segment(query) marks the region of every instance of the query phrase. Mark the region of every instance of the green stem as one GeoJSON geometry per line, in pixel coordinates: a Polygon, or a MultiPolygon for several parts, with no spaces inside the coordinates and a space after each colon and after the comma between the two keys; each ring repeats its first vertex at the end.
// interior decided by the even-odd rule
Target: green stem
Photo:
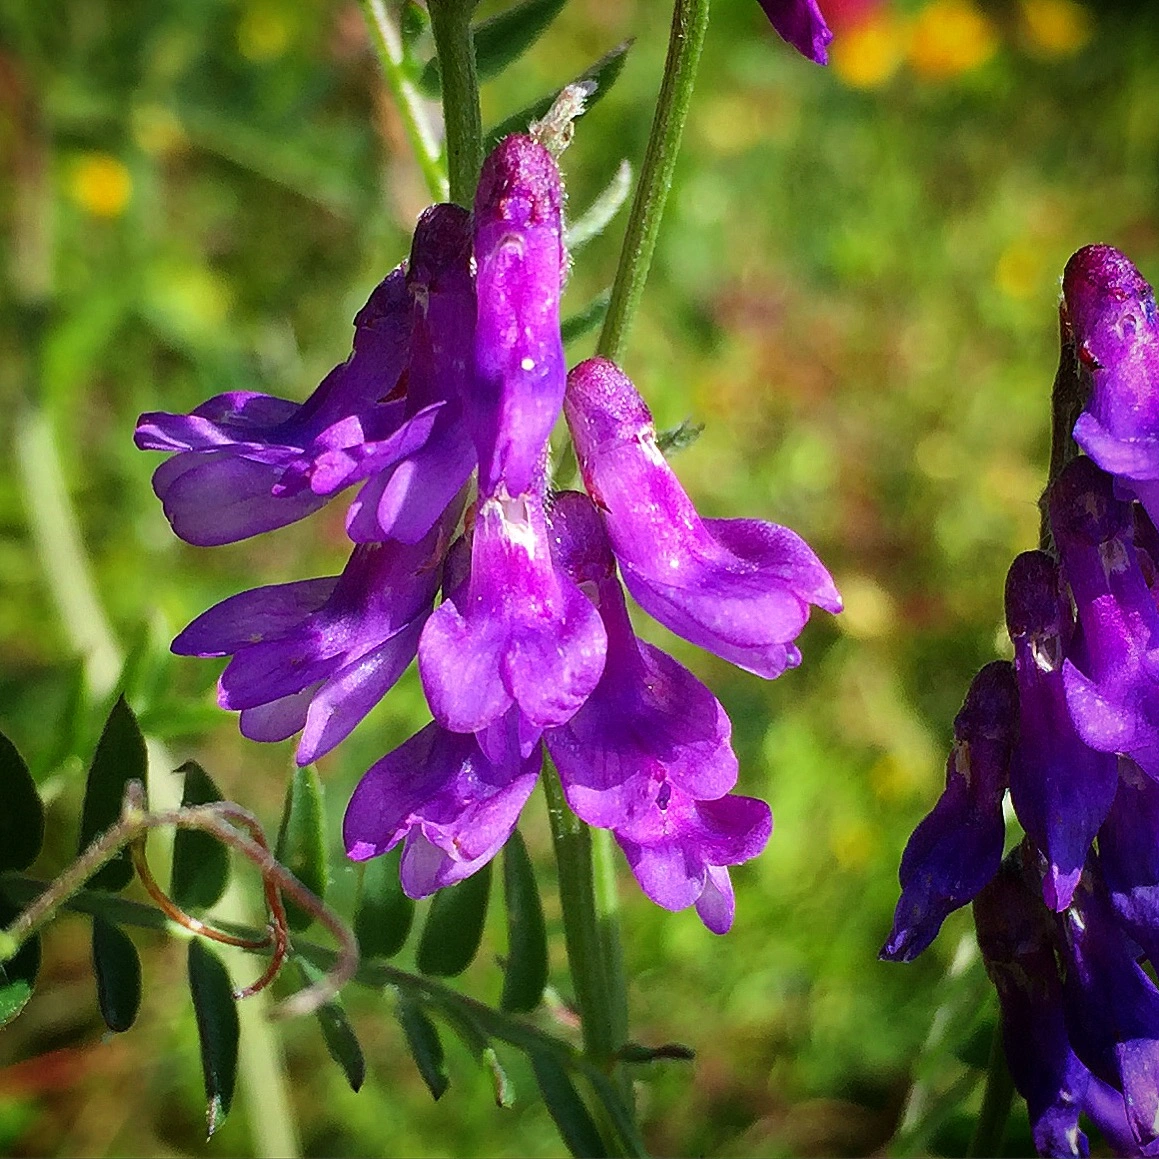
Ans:
{"type": "Polygon", "coordinates": [[[439,202],[446,201],[448,194],[448,181],[440,156],[439,144],[427,120],[419,93],[405,72],[402,42],[398,30],[386,10],[384,0],[362,0],[362,6],[384,77],[398,108],[412,149],[432,197],[439,202]]]}
{"type": "Polygon", "coordinates": [[[467,208],[471,207],[482,161],[482,123],[471,16],[477,0],[430,0],[429,9],[439,65],[446,134],[450,199],[467,208]]]}
{"type": "Polygon", "coordinates": [[[673,176],[709,18],[709,0],[676,0],[674,10],[665,69],[648,145],[627,227],[608,312],[597,347],[597,353],[617,361],[621,356],[627,333],[643,292],[673,176]]]}
{"type": "Polygon", "coordinates": [[[994,1156],[999,1155],[1014,1094],[1013,1082],[1006,1063],[1002,1034],[1001,1016],[999,1018],[992,1041],[983,1101],[972,1139],[966,1153],[967,1157],[994,1156]]]}

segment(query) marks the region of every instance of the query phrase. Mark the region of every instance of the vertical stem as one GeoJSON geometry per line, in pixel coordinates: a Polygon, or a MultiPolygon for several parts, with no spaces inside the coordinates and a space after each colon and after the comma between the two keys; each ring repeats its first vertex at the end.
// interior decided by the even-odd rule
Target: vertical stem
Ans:
{"type": "Polygon", "coordinates": [[[999,1154],[1005,1131],[1014,1092],[1013,1082],[1005,1060],[1001,1018],[1000,1014],[992,1041],[983,1101],[974,1133],[966,1153],[968,1157],[994,1156],[999,1154]]]}
{"type": "Polygon", "coordinates": [[[470,19],[477,0],[430,0],[429,7],[440,72],[446,134],[450,199],[467,208],[471,208],[482,160],[482,125],[473,36],[470,19]]]}
{"type": "Polygon", "coordinates": [[[627,226],[608,311],[597,347],[597,353],[617,361],[621,356],[629,326],[643,292],[672,180],[708,23],[709,0],[676,0],[664,74],[648,145],[627,226]]]}
{"type": "Polygon", "coordinates": [[[362,6],[385,80],[395,100],[413,151],[432,197],[437,201],[446,201],[448,194],[447,176],[442,167],[439,144],[427,121],[420,96],[404,70],[402,41],[398,30],[387,13],[384,0],[362,0],[362,6]]]}

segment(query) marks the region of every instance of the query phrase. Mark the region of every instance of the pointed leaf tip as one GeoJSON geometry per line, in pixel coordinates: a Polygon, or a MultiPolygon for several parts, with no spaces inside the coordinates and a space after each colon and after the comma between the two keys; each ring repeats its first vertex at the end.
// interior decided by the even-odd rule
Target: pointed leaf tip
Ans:
{"type": "Polygon", "coordinates": [[[443,1046],[436,1027],[419,1005],[403,996],[398,1002],[397,1015],[405,1036],[410,1053],[434,1100],[438,1100],[449,1087],[449,1079],[445,1072],[443,1046]]]}
{"type": "Polygon", "coordinates": [[[0,814],[0,870],[24,870],[34,862],[42,847],[45,823],[43,806],[35,783],[24,761],[15,746],[4,734],[0,733],[0,801],[4,802],[0,814]]]}
{"type": "MultiPolygon", "coordinates": [[[[295,875],[302,884],[321,900],[325,895],[328,872],[322,787],[315,766],[295,767],[288,787],[275,850],[275,858],[295,875]]],[[[288,900],[286,906],[288,924],[292,930],[303,931],[312,923],[312,917],[288,900]]]]}
{"type": "Polygon", "coordinates": [[[231,1107],[237,1077],[239,1034],[239,1020],[231,980],[221,960],[199,940],[195,939],[189,945],[188,964],[190,987],[196,1017],[207,1106],[207,1133],[210,1139],[224,1121],[231,1107]]]}
{"type": "Polygon", "coordinates": [[[102,1017],[110,1030],[117,1033],[126,1032],[133,1024],[139,1011],[142,994],[141,962],[136,947],[123,930],[98,915],[93,917],[92,940],[92,954],[99,1006],[102,1017]]]}

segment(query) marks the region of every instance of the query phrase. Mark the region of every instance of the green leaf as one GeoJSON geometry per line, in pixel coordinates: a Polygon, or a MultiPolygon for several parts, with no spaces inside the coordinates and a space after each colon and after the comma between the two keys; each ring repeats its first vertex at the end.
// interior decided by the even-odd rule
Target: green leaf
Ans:
{"type": "Polygon", "coordinates": [[[488,1070],[492,1082],[496,1104],[504,1108],[512,1106],[515,1100],[514,1089],[486,1033],[476,1020],[464,1009],[455,1003],[440,1001],[432,995],[431,1004],[437,1007],[440,1014],[476,1060],[488,1070]]]}
{"type": "MultiPolygon", "coordinates": [[[[219,900],[228,885],[230,866],[228,850],[215,838],[203,831],[178,828],[174,838],[170,894],[175,903],[184,910],[211,907],[219,900]]],[[[184,807],[209,804],[223,799],[220,790],[206,772],[196,762],[188,761],[177,769],[176,773],[185,775],[181,802],[184,807]]]]}
{"type": "Polygon", "coordinates": [[[399,877],[399,867],[402,848],[401,844],[389,852],[365,863],[358,903],[353,925],[363,958],[391,958],[401,950],[406,941],[413,922],[414,902],[403,892],[399,877]]]}
{"type": "Polygon", "coordinates": [[[620,164],[612,179],[580,217],[568,225],[565,234],[565,247],[573,253],[595,237],[602,233],[626,202],[632,187],[632,167],[625,158],[620,164]]]}
{"type": "MultiPolygon", "coordinates": [[[[356,1094],[364,1083],[366,1069],[364,1055],[352,1025],[339,1001],[333,998],[315,1012],[327,1050],[331,1057],[341,1068],[351,1088],[356,1094]]],[[[325,972],[298,957],[296,961],[305,984],[309,985],[321,979],[325,972]]]]}
{"type": "Polygon", "coordinates": [[[684,420],[677,426],[660,432],[657,436],[657,445],[662,454],[669,455],[690,447],[700,436],[704,430],[704,424],[697,424],[689,420],[684,420]]]}
{"type": "Polygon", "coordinates": [[[99,1006],[106,1025],[114,1032],[123,1032],[131,1027],[139,1011],[142,994],[141,966],[139,956],[133,942],[120,928],[98,915],[93,917],[92,950],[99,1006]]]}
{"type": "Polygon", "coordinates": [[[397,1008],[397,1015],[402,1028],[412,1057],[433,1098],[437,1101],[448,1088],[449,1083],[444,1064],[444,1051],[437,1029],[422,1008],[406,997],[400,997],[397,1008]]]}
{"type": "MultiPolygon", "coordinates": [[[[627,53],[633,42],[629,39],[618,45],[570,83],[576,84],[593,80],[597,87],[586,100],[585,106],[588,111],[611,89],[624,65],[627,53]]],[[[559,90],[555,90],[502,121],[485,135],[484,150],[489,153],[501,139],[513,133],[526,132],[532,121],[539,120],[548,112],[558,95],[559,90]]]]}
{"type": "Polygon", "coordinates": [[[530,1057],[535,1077],[545,1104],[570,1154],[580,1159],[600,1159],[610,1153],[602,1139],[588,1109],[562,1066],[551,1056],[541,1052],[533,1052],[530,1057]]]}
{"type": "MultiPolygon", "coordinates": [[[[147,762],[145,742],[132,711],[122,695],[116,702],[105,724],[88,773],[82,812],[78,852],[82,852],[99,836],[119,820],[126,786],[131,779],[146,784],[147,762]]],[[[125,847],[88,881],[88,887],[115,891],[123,890],[134,877],[130,851],[125,847]]]]}
{"type": "Polygon", "coordinates": [[[417,953],[417,964],[420,971],[430,975],[448,977],[457,975],[467,968],[477,953],[482,937],[491,882],[491,864],[487,863],[481,870],[455,885],[440,890],[435,896],[422,932],[417,953]]]}
{"type": "MultiPolygon", "coordinates": [[[[17,1017],[31,997],[39,969],[41,957],[40,938],[35,936],[24,943],[14,957],[0,964],[0,1028],[17,1017]]],[[[22,912],[0,891],[0,930],[5,928],[22,912]]]]}
{"type": "Polygon", "coordinates": [[[576,340],[601,325],[608,312],[611,296],[610,288],[598,295],[580,311],[563,320],[561,327],[562,340],[566,344],[576,340]]]}
{"type": "Polygon", "coordinates": [[[404,55],[409,57],[418,41],[430,29],[430,19],[427,10],[413,0],[405,0],[400,13],[399,26],[404,55]]]}
{"type": "Polygon", "coordinates": [[[231,1106],[237,1077],[239,1033],[239,1020],[231,982],[225,967],[219,958],[197,938],[190,942],[188,958],[189,981],[196,1019],[207,1104],[207,1134],[210,1139],[228,1115],[231,1106]]]}
{"type": "Polygon", "coordinates": [[[43,805],[36,786],[25,763],[14,745],[4,734],[0,733],[0,821],[0,870],[24,870],[36,860],[43,842],[45,822],[43,805]]]}
{"type": "MultiPolygon", "coordinates": [[[[294,874],[302,884],[320,899],[324,897],[328,878],[322,787],[314,765],[295,768],[287,792],[275,850],[275,858],[294,874]]],[[[303,930],[311,924],[312,917],[288,900],[286,906],[288,925],[295,930],[303,930]]]]}
{"type": "Polygon", "coordinates": [[[548,973],[548,951],[543,912],[533,867],[520,833],[515,830],[504,848],[504,892],[507,915],[508,951],[500,1008],[508,1012],[528,1013],[540,1004],[548,973]]]}
{"type": "Polygon", "coordinates": [[[638,1043],[630,1042],[624,1044],[616,1053],[616,1057],[625,1063],[634,1064],[644,1064],[662,1060],[691,1061],[695,1059],[695,1051],[686,1045],[678,1043],[668,1043],[655,1047],[648,1047],[638,1043]]]}

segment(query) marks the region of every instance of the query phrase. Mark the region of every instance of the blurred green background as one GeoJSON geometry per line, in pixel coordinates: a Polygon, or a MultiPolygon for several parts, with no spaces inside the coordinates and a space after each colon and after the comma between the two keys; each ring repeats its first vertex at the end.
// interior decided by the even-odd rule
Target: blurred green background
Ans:
{"type": "MultiPolygon", "coordinates": [[[[656,1064],[638,1077],[645,1136],[656,1154],[782,1155],[962,1153],[978,1098],[994,1002],[971,947],[969,914],[953,915],[934,947],[910,967],[876,962],[896,902],[896,865],[909,832],[940,792],[952,719],[974,670],[1005,650],[1000,589],[1011,556],[1035,543],[1057,341],[1058,278],[1070,252],[1094,240],[1120,245],[1153,281],[1159,274],[1159,17],[1146,0],[1084,6],[1069,0],[821,0],[837,32],[830,69],[812,67],[777,40],[753,0],[718,0],[673,196],[625,364],[665,428],[689,418],[706,429],[675,465],[705,514],[767,517],[800,530],[832,569],[849,605],[839,620],[817,615],[802,638],[805,665],[769,685],[640,624],[715,689],[734,720],[742,790],[771,800],[777,825],[767,854],[736,872],[738,922],[727,938],[647,904],[621,865],[634,1039],[693,1045],[697,1062],[656,1064]]],[[[254,542],[198,551],[172,537],[148,483],[159,458],[133,450],[132,424],[143,409],[187,410],[222,389],[256,389],[301,399],[350,348],[350,320],[373,286],[403,255],[425,191],[352,0],[0,0],[0,447],[0,727],[20,746],[52,804],[43,874],[73,853],[82,777],[118,674],[165,760],[199,759],[230,795],[276,826],[292,748],[248,743],[213,702],[214,662],[171,658],[167,640],[205,607],[247,586],[338,572],[345,557],[342,507],[254,542]],[[97,606],[61,535],[72,509],[84,543],[97,606]]],[[[255,1046],[235,1113],[208,1146],[182,945],[134,932],[145,959],[146,1005],[134,1030],[110,1039],[98,1019],[84,920],[66,917],[47,936],[40,993],[0,1038],[0,1151],[12,1155],[266,1154],[297,1139],[307,1155],[552,1155],[562,1150],[523,1063],[511,1060],[519,1102],[496,1110],[486,1075],[450,1042],[451,1091],[432,1104],[380,995],[350,990],[346,1000],[368,1052],[369,1080],[356,1096],[327,1061],[314,1023],[246,1030],[255,1046]],[[281,1042],[293,1122],[287,1135],[268,1065],[281,1042]]],[[[617,86],[581,123],[563,162],[574,212],[582,212],[626,158],[639,166],[664,53],[669,13],[661,2],[575,0],[525,59],[483,91],[488,124],[572,78],[623,38],[638,38],[617,86]]],[[[340,815],[357,776],[426,719],[414,674],[323,764],[338,906],[353,893],[353,872],[337,855],[340,815]]],[[[623,215],[576,256],[564,312],[579,310],[612,281],[623,215]]],[[[545,884],[556,985],[567,988],[542,796],[535,794],[522,825],[545,884]]],[[[501,915],[493,911],[489,939],[462,986],[492,1002],[500,989],[501,915]]],[[[1009,1154],[1028,1153],[1024,1114],[1010,1131],[1009,1154]]]]}

